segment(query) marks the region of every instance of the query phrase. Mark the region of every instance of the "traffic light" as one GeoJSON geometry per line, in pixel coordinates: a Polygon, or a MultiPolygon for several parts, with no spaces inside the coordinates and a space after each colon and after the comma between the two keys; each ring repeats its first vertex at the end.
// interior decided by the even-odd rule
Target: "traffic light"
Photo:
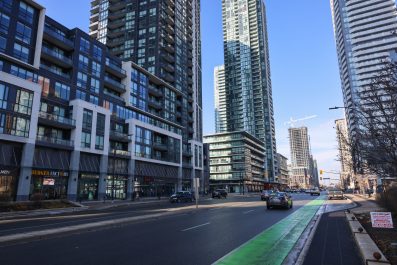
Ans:
{"type": "Polygon", "coordinates": [[[320,175],[324,174],[323,173],[323,170],[320,169],[320,175]]]}

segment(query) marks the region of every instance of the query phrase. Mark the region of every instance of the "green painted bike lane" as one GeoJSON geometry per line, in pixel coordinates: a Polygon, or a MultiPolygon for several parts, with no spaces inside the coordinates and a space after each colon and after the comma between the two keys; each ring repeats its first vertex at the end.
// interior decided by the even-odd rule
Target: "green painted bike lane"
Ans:
{"type": "Polygon", "coordinates": [[[287,217],[267,229],[240,247],[236,249],[215,263],[217,265],[233,265],[250,264],[275,265],[282,264],[283,261],[292,249],[312,218],[325,201],[325,196],[322,196],[308,203],[287,217]]]}

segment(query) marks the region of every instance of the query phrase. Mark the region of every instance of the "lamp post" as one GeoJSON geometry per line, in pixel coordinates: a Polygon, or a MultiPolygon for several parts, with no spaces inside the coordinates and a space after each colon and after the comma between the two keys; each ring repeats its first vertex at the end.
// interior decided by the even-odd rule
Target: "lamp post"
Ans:
{"type": "Polygon", "coordinates": [[[112,203],[114,203],[114,198],[115,182],[114,184],[115,179],[115,175],[116,159],[116,148],[113,148],[113,165],[112,182],[111,192],[112,194],[112,203]]]}

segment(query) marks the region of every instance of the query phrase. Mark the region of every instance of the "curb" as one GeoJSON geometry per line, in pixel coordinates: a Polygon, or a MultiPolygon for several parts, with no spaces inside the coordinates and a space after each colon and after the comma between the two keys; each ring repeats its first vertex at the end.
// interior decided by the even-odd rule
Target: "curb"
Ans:
{"type": "Polygon", "coordinates": [[[89,207],[87,206],[83,206],[79,207],[60,208],[46,209],[42,209],[25,211],[16,212],[18,211],[0,213],[0,220],[8,218],[19,217],[33,216],[46,215],[46,214],[53,215],[64,213],[73,212],[77,212],[89,209],[89,207]]]}
{"type": "Polygon", "coordinates": [[[293,248],[288,255],[284,260],[282,264],[285,265],[291,265],[289,264],[299,265],[303,264],[305,258],[313,238],[319,222],[324,211],[326,207],[326,204],[323,204],[313,217],[300,237],[293,248]]]}
{"type": "Polygon", "coordinates": [[[390,262],[386,259],[384,255],[357,219],[354,214],[345,212],[348,223],[350,228],[352,232],[365,264],[370,265],[390,264],[390,262]],[[376,251],[381,254],[381,258],[378,260],[375,259],[373,255],[376,251]],[[359,228],[361,228],[362,232],[358,231],[359,228]]]}

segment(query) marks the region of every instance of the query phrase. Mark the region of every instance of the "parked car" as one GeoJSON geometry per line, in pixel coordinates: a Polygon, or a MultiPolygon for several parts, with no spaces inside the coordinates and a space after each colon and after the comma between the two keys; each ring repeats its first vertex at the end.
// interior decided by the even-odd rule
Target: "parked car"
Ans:
{"type": "Polygon", "coordinates": [[[213,191],[212,194],[212,198],[220,198],[218,199],[225,198],[226,200],[227,196],[227,191],[224,189],[217,189],[213,191]]]}
{"type": "Polygon", "coordinates": [[[328,193],[328,199],[330,200],[335,198],[340,199],[345,199],[344,195],[342,190],[329,190],[328,193]]]}
{"type": "Polygon", "coordinates": [[[263,190],[261,193],[261,200],[263,201],[267,201],[272,193],[275,193],[271,190],[263,190]]]}
{"type": "Polygon", "coordinates": [[[292,198],[291,196],[284,192],[277,192],[273,194],[272,194],[267,201],[267,209],[271,209],[274,207],[279,207],[289,209],[293,207],[293,203],[292,198]]]}
{"type": "Polygon", "coordinates": [[[310,195],[313,196],[315,195],[320,196],[320,190],[317,188],[315,188],[310,191],[310,195]]]}
{"type": "Polygon", "coordinates": [[[191,202],[195,199],[194,198],[191,192],[187,191],[179,191],[172,195],[171,195],[170,199],[169,199],[171,203],[180,202],[191,202]]]}

